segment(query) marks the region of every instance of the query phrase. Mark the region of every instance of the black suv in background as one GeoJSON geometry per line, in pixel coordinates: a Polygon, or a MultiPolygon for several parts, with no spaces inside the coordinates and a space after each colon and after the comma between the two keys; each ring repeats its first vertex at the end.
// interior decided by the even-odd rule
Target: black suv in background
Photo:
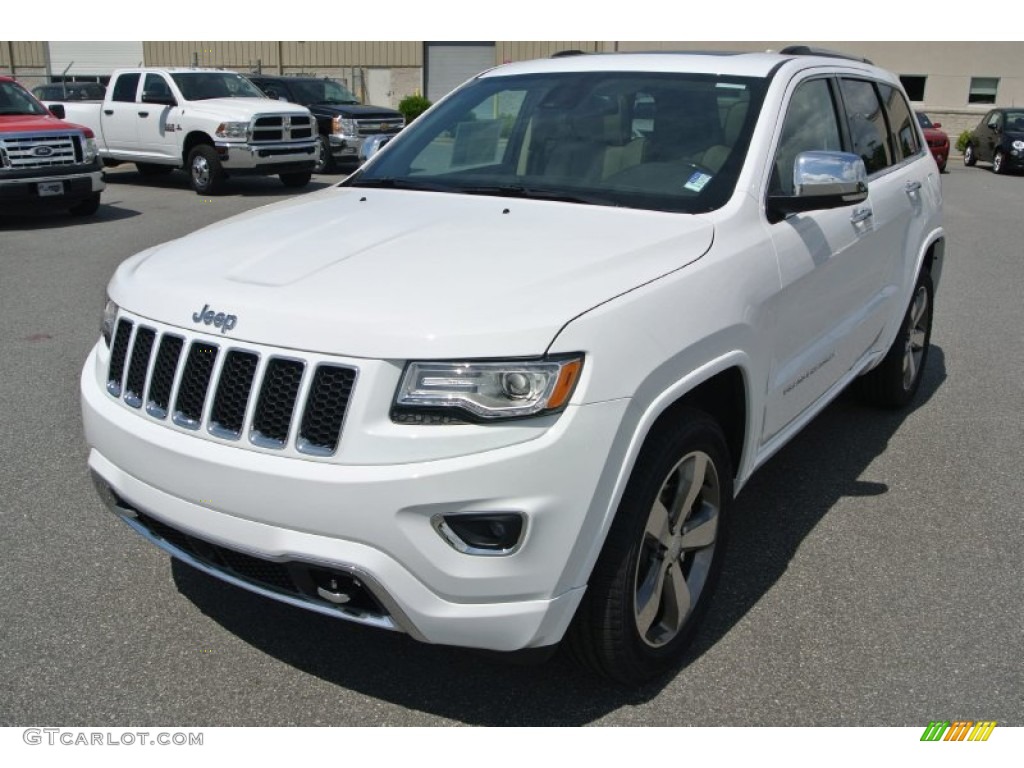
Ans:
{"type": "Polygon", "coordinates": [[[390,108],[364,105],[342,84],[332,79],[315,77],[251,75],[247,78],[270,98],[285,100],[308,107],[317,120],[320,136],[320,145],[314,173],[329,173],[342,163],[359,164],[359,147],[367,137],[380,135],[393,136],[404,127],[405,122],[401,113],[390,108]]]}

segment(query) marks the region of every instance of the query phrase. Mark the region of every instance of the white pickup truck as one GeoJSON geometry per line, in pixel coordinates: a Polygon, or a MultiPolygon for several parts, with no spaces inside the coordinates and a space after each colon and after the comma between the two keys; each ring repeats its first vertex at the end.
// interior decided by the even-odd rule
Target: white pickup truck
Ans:
{"type": "Polygon", "coordinates": [[[46,103],[55,114],[91,128],[97,137],[100,155],[106,165],[134,162],[142,175],[158,175],[181,167],[187,171],[193,190],[206,196],[220,192],[228,175],[255,174],[277,174],[287,187],[302,187],[308,184],[316,158],[318,136],[315,120],[305,107],[268,99],[246,79],[236,73],[222,70],[137,68],[115,71],[103,102],[46,103]]]}

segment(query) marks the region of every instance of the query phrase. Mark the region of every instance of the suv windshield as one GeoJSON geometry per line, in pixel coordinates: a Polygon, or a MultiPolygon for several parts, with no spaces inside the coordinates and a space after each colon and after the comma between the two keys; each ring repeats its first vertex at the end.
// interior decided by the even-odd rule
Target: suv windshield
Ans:
{"type": "Polygon", "coordinates": [[[382,155],[347,182],[354,186],[378,186],[446,192],[532,198],[690,213],[714,210],[730,198],[741,168],[764,93],[764,79],[691,74],[628,72],[584,72],[477,78],[416,121],[382,155]]]}
{"type": "Polygon", "coordinates": [[[171,74],[172,78],[186,100],[192,101],[226,97],[239,97],[266,98],[263,94],[246,79],[234,73],[226,72],[189,72],[171,74]]]}
{"type": "Polygon", "coordinates": [[[45,115],[50,113],[43,107],[26,91],[20,86],[15,83],[7,81],[0,81],[0,115],[45,115]]]}
{"type": "Polygon", "coordinates": [[[326,79],[318,80],[296,80],[288,81],[289,86],[298,103],[305,105],[318,103],[327,104],[359,104],[358,100],[351,92],[338,82],[326,79]]]}

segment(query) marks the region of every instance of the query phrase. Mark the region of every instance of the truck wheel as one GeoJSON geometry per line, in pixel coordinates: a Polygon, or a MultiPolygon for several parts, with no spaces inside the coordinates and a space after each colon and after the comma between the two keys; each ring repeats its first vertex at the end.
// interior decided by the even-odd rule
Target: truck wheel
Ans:
{"type": "Polygon", "coordinates": [[[858,380],[861,392],[870,402],[883,407],[896,409],[906,406],[913,398],[920,386],[929,348],[932,323],[933,283],[928,271],[924,269],[919,277],[899,332],[882,362],[858,380]]]}
{"type": "Polygon", "coordinates": [[[312,172],[315,174],[328,174],[334,172],[334,160],[331,151],[329,139],[325,136],[320,136],[316,156],[316,161],[312,172]]]}
{"type": "Polygon", "coordinates": [[[89,216],[93,215],[98,211],[100,204],[101,193],[97,192],[82,200],[69,208],[69,212],[75,216],[89,216]]]}
{"type": "Polygon", "coordinates": [[[568,635],[568,649],[577,660],[598,673],[630,685],[642,683],[677,664],[703,616],[720,571],[733,489],[732,467],[724,436],[718,424],[703,412],[687,408],[678,413],[678,419],[655,429],[646,441],[632,473],[606,541],[568,635]]]}
{"type": "Polygon", "coordinates": [[[293,188],[301,188],[306,186],[310,181],[312,173],[310,170],[305,172],[283,173],[279,175],[280,180],[286,187],[293,188]]]}
{"type": "Polygon", "coordinates": [[[139,173],[144,176],[155,176],[164,175],[174,170],[173,166],[163,165],[148,163],[136,163],[136,167],[139,173]]]}
{"type": "Polygon", "coordinates": [[[215,195],[220,193],[223,188],[225,175],[221,164],[215,150],[212,146],[203,144],[193,148],[189,154],[187,166],[191,185],[196,193],[202,195],[215,195]]]}

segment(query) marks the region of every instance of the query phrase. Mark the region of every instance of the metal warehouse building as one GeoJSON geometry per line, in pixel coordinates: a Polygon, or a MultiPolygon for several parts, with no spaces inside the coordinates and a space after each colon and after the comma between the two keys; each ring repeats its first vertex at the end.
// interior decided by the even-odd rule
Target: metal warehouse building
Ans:
{"type": "MultiPolygon", "coordinates": [[[[114,68],[143,64],[153,66],[213,66],[245,72],[305,73],[338,77],[369,103],[394,106],[405,96],[419,91],[434,101],[479,71],[504,62],[546,57],[563,50],[594,52],[669,50],[713,50],[758,51],[781,49],[794,41],[717,42],[639,41],[488,41],[466,42],[393,41],[191,41],[85,42],[0,41],[0,73],[13,74],[29,86],[60,79],[106,81],[114,68]]],[[[912,101],[942,122],[951,136],[975,125],[990,105],[1024,105],[1024,42],[832,42],[798,41],[810,45],[860,55],[900,75],[912,101]]]]}

